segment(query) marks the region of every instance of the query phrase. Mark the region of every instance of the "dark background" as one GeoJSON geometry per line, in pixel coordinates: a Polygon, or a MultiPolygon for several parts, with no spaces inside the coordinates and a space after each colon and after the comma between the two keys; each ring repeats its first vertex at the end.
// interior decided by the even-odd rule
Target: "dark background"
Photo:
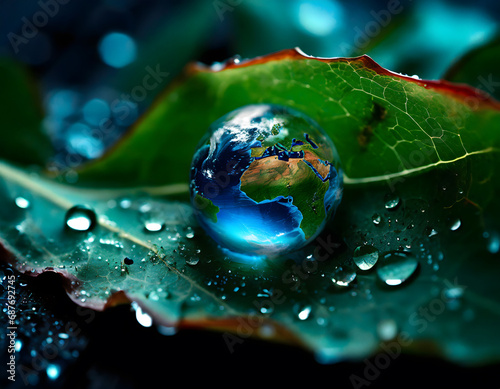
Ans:
{"type": "MultiPolygon", "coordinates": [[[[433,79],[441,78],[449,67],[469,50],[485,44],[496,36],[500,10],[500,3],[492,1],[404,1],[393,3],[386,1],[343,2],[334,0],[234,0],[172,1],[107,0],[23,1],[0,1],[0,56],[8,56],[28,67],[40,91],[41,105],[45,111],[44,130],[50,135],[57,152],[51,163],[52,169],[63,170],[98,156],[127,130],[168,83],[179,73],[187,62],[195,60],[210,64],[239,54],[243,59],[298,46],[307,54],[318,56],[351,56],[367,53],[383,66],[398,72],[433,79]],[[147,69],[157,67],[170,75],[142,99],[125,98],[141,81],[147,69]],[[105,116],[114,123],[114,131],[104,135],[94,130],[95,122],[105,116]],[[132,113],[125,122],[114,115],[112,103],[127,104],[132,113]],[[119,38],[106,47],[106,38],[113,35],[119,38]]],[[[46,274],[34,280],[16,274],[20,296],[19,317],[18,371],[15,387],[31,386],[61,388],[202,387],[294,387],[303,386],[352,387],[351,375],[364,376],[365,370],[375,360],[320,365],[308,351],[249,338],[230,353],[220,333],[185,330],[178,331],[141,327],[128,305],[103,312],[81,310],[68,299],[58,276],[46,274]]],[[[500,386],[495,366],[462,367],[432,357],[405,354],[393,360],[365,387],[463,387],[473,380],[495,387],[500,386]]],[[[4,273],[11,274],[9,267],[2,264],[2,305],[6,300],[4,273]]],[[[8,385],[3,368],[0,372],[3,388],[8,385]]],[[[4,361],[6,347],[2,346],[0,352],[4,361]]],[[[6,325],[4,314],[0,320],[3,329],[6,325]]],[[[7,342],[2,332],[1,342],[7,342]]]]}

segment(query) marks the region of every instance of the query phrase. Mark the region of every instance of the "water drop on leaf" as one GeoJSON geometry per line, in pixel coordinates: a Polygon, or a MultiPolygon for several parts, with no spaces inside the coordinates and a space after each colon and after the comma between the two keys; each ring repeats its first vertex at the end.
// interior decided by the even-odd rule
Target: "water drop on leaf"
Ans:
{"type": "Polygon", "coordinates": [[[368,270],[372,268],[376,263],[379,257],[379,251],[374,247],[370,245],[364,245],[357,247],[354,251],[353,256],[353,260],[356,265],[362,270],[368,270]]]}
{"type": "Polygon", "coordinates": [[[19,208],[24,209],[28,208],[30,206],[30,202],[26,198],[19,196],[15,198],[15,203],[19,208]]]}
{"type": "Polygon", "coordinates": [[[297,304],[295,307],[295,311],[296,309],[298,319],[303,321],[304,320],[308,319],[310,317],[312,309],[312,307],[311,305],[307,305],[297,304]]]}
{"type": "Polygon", "coordinates": [[[459,229],[461,225],[461,221],[460,219],[456,219],[452,224],[450,228],[451,231],[455,231],[459,229]]]}
{"type": "Polygon", "coordinates": [[[352,269],[346,266],[338,266],[333,272],[331,277],[332,281],[336,286],[343,287],[347,287],[355,280],[356,276],[356,272],[352,269]]]}
{"type": "Polygon", "coordinates": [[[410,278],[415,272],[418,266],[418,262],[412,254],[405,252],[389,252],[384,255],[377,266],[377,273],[380,279],[386,284],[392,286],[400,285],[410,278]]]}
{"type": "Polygon", "coordinates": [[[76,205],[68,210],[66,214],[65,219],[66,226],[70,229],[74,231],[89,231],[93,229],[97,223],[96,213],[90,208],[86,206],[80,205],[76,205]]]}
{"type": "Polygon", "coordinates": [[[393,193],[390,193],[386,195],[384,199],[385,203],[385,208],[389,210],[393,210],[393,209],[397,208],[400,202],[400,197],[393,193]]]}

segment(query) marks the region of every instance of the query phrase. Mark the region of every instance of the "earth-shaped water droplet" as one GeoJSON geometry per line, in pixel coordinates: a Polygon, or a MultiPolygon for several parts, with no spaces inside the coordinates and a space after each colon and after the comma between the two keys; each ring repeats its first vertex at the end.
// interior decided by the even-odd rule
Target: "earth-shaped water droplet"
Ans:
{"type": "Polygon", "coordinates": [[[405,252],[389,252],[383,256],[377,265],[377,273],[380,279],[386,284],[392,286],[400,285],[410,278],[415,272],[418,266],[418,261],[411,253],[405,252]]]}
{"type": "Polygon", "coordinates": [[[70,229],[74,231],[89,231],[93,229],[97,224],[97,220],[95,212],[90,208],[86,206],[80,205],[76,205],[68,210],[66,214],[65,219],[66,226],[70,229]]]}
{"type": "Polygon", "coordinates": [[[379,256],[379,251],[374,247],[370,245],[364,245],[357,247],[354,251],[353,256],[353,260],[356,265],[362,270],[369,270],[375,265],[378,260],[379,256]]]}
{"type": "Polygon", "coordinates": [[[331,276],[331,280],[336,286],[343,287],[347,287],[355,280],[356,276],[356,272],[348,266],[338,266],[333,272],[331,276]]]}
{"type": "Polygon", "coordinates": [[[192,161],[190,186],[192,203],[199,222],[209,235],[223,247],[233,252],[259,257],[275,257],[303,246],[315,238],[321,231],[329,218],[334,214],[342,195],[342,175],[338,155],[332,142],[318,124],[303,114],[288,108],[272,105],[249,105],[231,112],[214,122],[200,143],[192,161]]]}
{"type": "Polygon", "coordinates": [[[385,196],[384,200],[385,202],[385,208],[391,210],[397,208],[400,202],[400,197],[398,196],[394,193],[389,193],[385,196]]]}

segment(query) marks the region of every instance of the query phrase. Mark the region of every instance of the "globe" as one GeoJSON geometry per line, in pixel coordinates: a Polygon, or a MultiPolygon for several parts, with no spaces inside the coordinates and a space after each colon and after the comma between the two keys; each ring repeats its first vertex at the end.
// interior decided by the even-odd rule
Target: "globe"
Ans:
{"type": "Polygon", "coordinates": [[[245,256],[275,258],[300,248],[316,238],[341,202],[343,183],[338,155],[331,140],[318,124],[305,115],[295,110],[277,105],[259,104],[245,106],[229,113],[214,122],[200,142],[193,157],[190,174],[190,190],[192,204],[199,223],[220,246],[232,253],[245,256]]]}

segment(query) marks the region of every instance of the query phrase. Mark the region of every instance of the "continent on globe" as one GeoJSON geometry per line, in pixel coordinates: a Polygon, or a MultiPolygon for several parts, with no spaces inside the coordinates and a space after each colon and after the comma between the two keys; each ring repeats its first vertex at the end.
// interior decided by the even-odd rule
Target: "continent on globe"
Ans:
{"type": "Polygon", "coordinates": [[[229,113],[213,123],[194,155],[191,170],[191,198],[199,223],[216,242],[229,251],[253,257],[276,257],[304,246],[319,234],[328,220],[334,213],[342,197],[342,175],[338,155],[332,142],[318,124],[300,112],[280,106],[260,104],[246,106],[229,113]]]}

